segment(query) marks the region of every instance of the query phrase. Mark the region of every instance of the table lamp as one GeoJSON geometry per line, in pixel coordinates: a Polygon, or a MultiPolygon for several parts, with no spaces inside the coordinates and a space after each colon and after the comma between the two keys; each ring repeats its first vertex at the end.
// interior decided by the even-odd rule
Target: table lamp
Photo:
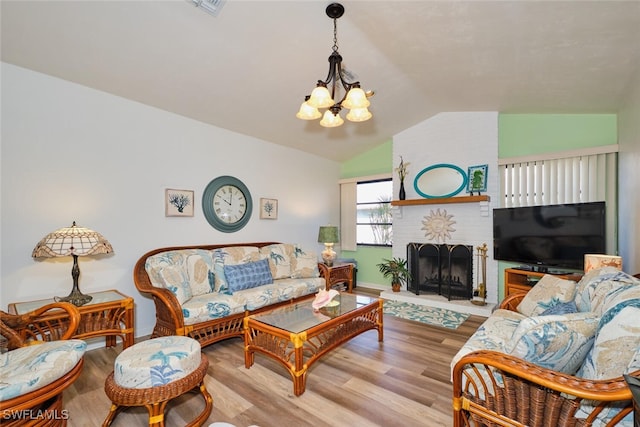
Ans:
{"type": "Polygon", "coordinates": [[[327,266],[332,266],[334,261],[336,257],[336,253],[333,249],[334,244],[339,242],[339,234],[337,226],[322,226],[319,228],[318,241],[319,243],[323,243],[325,247],[321,254],[324,262],[327,266]]]}
{"type": "Polygon", "coordinates": [[[599,269],[605,267],[613,267],[619,270],[622,270],[622,257],[613,255],[599,254],[584,254],[584,272],[585,274],[590,271],[595,269],[599,269]]]}
{"type": "Polygon", "coordinates": [[[58,302],[69,302],[77,306],[81,306],[91,301],[92,297],[81,293],[79,289],[78,282],[80,272],[78,264],[78,257],[91,255],[111,253],[113,249],[110,243],[99,233],[90,229],[77,226],[74,220],[72,227],[67,227],[59,229],[47,235],[37,244],[32,253],[32,258],[43,258],[73,256],[72,276],[73,280],[73,287],[71,293],[66,297],[55,297],[54,300],[58,302]]]}

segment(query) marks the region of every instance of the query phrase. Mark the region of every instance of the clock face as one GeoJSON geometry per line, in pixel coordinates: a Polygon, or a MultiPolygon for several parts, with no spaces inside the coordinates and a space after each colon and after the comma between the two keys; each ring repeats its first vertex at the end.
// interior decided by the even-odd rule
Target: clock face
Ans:
{"type": "Polygon", "coordinates": [[[241,181],[234,177],[228,176],[221,176],[211,181],[207,186],[203,194],[203,212],[208,222],[216,229],[225,232],[233,232],[239,230],[247,224],[251,216],[252,208],[252,201],[250,193],[248,189],[241,181]]]}
{"type": "Polygon", "coordinates": [[[224,185],[216,190],[213,197],[214,214],[223,222],[229,224],[234,224],[242,220],[247,210],[247,206],[246,199],[243,192],[237,187],[233,185],[224,185]]]}

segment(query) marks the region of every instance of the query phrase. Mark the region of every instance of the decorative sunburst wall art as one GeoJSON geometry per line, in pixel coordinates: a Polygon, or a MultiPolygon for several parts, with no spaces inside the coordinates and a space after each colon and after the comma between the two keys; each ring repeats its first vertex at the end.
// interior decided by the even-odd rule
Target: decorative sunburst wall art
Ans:
{"type": "Polygon", "coordinates": [[[429,215],[424,217],[422,230],[425,230],[425,235],[428,239],[432,239],[439,243],[444,243],[446,238],[451,238],[451,233],[456,230],[451,226],[457,222],[452,220],[453,215],[448,215],[446,209],[441,212],[438,208],[435,213],[432,209],[429,215]]]}

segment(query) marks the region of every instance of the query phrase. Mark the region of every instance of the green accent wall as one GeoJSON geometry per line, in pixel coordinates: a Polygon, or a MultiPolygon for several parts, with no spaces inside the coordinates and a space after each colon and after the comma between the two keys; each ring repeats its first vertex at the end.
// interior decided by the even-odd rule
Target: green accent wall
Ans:
{"type": "MultiPolygon", "coordinates": [[[[614,144],[618,144],[617,119],[617,114],[498,114],[498,152],[499,158],[505,158],[557,152],[614,144]]],[[[498,262],[499,291],[498,300],[504,299],[504,269],[516,267],[517,264],[498,262]]]]}
{"type": "MultiPolygon", "coordinates": [[[[389,141],[352,159],[342,164],[341,173],[341,178],[350,178],[389,173],[393,172],[393,163],[392,154],[393,142],[389,141]]],[[[360,246],[356,251],[341,251],[340,256],[344,258],[351,258],[357,260],[357,281],[361,283],[381,285],[386,285],[390,287],[390,282],[380,274],[376,265],[384,258],[390,258],[392,254],[391,248],[385,247],[360,246]]]]}
{"type": "Polygon", "coordinates": [[[499,114],[498,121],[499,143],[498,150],[499,158],[505,158],[555,152],[590,147],[617,144],[617,114],[499,114]]]}
{"type": "Polygon", "coordinates": [[[393,144],[391,140],[364,153],[342,164],[341,169],[341,178],[350,178],[387,173],[391,173],[393,169],[392,158],[392,150],[393,144]]]}

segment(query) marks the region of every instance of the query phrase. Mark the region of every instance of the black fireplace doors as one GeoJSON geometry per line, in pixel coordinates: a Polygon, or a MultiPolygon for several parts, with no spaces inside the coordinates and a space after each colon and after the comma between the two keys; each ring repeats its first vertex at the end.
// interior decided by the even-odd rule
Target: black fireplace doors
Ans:
{"type": "Polygon", "coordinates": [[[433,293],[444,296],[449,300],[454,299],[472,299],[473,291],[473,249],[472,245],[455,244],[408,243],[407,248],[407,260],[412,279],[408,282],[408,290],[418,295],[422,292],[433,293]]]}

